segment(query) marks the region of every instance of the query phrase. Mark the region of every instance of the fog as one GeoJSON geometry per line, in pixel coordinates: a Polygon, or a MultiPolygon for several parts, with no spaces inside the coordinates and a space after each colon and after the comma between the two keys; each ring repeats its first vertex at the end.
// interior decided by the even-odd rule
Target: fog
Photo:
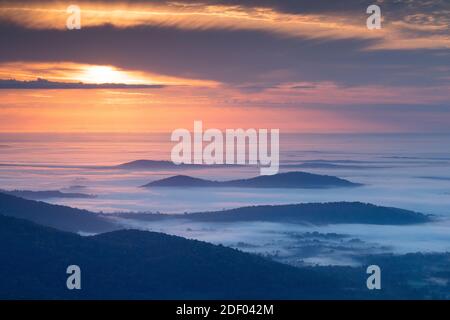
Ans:
{"type": "Polygon", "coordinates": [[[280,223],[257,222],[221,223],[203,223],[177,219],[154,222],[130,220],[119,221],[126,227],[166,233],[232,247],[243,251],[256,253],[273,258],[279,261],[295,265],[303,264],[338,265],[358,265],[360,256],[381,253],[389,253],[402,254],[416,252],[450,252],[450,220],[440,221],[422,225],[400,226],[390,226],[351,224],[317,226],[280,223]]]}
{"type": "Polygon", "coordinates": [[[93,194],[98,196],[92,199],[45,199],[45,201],[100,212],[158,212],[172,214],[203,211],[211,211],[252,205],[344,201],[358,201],[407,209],[436,216],[436,222],[423,225],[405,226],[345,225],[309,226],[256,222],[252,223],[195,223],[181,220],[160,222],[122,221],[124,226],[163,232],[230,246],[241,250],[263,254],[291,264],[335,264],[358,265],[358,256],[383,252],[450,251],[450,151],[444,151],[450,140],[450,135],[298,135],[281,138],[281,171],[299,170],[314,173],[332,175],[365,185],[356,188],[307,189],[165,188],[144,189],[139,186],[158,179],[177,174],[219,180],[253,177],[259,174],[259,169],[250,167],[212,168],[188,170],[160,170],[156,171],[108,169],[108,166],[139,159],[166,160],[170,147],[164,137],[158,136],[133,135],[119,138],[75,136],[35,138],[0,134],[0,144],[9,146],[0,153],[0,184],[2,189],[55,190],[93,194]],[[310,168],[295,169],[291,166],[308,164],[310,168]]]}

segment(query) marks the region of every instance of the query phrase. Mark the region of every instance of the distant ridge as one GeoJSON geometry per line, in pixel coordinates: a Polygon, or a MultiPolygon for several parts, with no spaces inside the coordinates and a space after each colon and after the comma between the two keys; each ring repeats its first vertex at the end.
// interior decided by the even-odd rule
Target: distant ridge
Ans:
{"type": "Polygon", "coordinates": [[[98,214],[85,210],[78,209],[65,206],[49,204],[41,201],[28,200],[11,195],[0,193],[0,214],[17,218],[26,219],[43,225],[70,232],[76,232],[97,233],[110,231],[119,229],[119,226],[98,214]]]}
{"type": "Polygon", "coordinates": [[[55,164],[49,164],[41,163],[43,164],[23,163],[0,163],[0,167],[24,167],[47,168],[77,168],[81,169],[110,170],[122,169],[125,170],[139,170],[143,171],[152,170],[164,170],[171,169],[169,170],[180,169],[199,169],[211,167],[217,168],[230,167],[238,167],[243,165],[229,165],[225,164],[221,165],[192,164],[181,164],[177,165],[171,161],[163,160],[148,160],[143,159],[139,160],[136,160],[116,165],[77,165],[55,164]]]}
{"type": "Polygon", "coordinates": [[[412,211],[390,207],[377,206],[372,204],[357,202],[332,202],[330,203],[313,203],[282,205],[267,205],[243,207],[221,211],[203,212],[171,215],[169,214],[120,214],[121,218],[154,221],[168,219],[181,219],[202,222],[249,222],[253,221],[318,225],[333,224],[360,224],[383,225],[406,225],[424,223],[432,221],[432,216],[426,215],[412,211]]]}
{"type": "Polygon", "coordinates": [[[342,187],[352,187],[361,186],[361,184],[351,182],[334,176],[313,174],[304,172],[289,172],[285,173],[281,173],[269,176],[260,176],[252,178],[226,181],[214,181],[182,175],[178,175],[148,183],[142,186],[146,188],[153,187],[219,187],[264,188],[319,188],[342,187]]]}
{"type": "Polygon", "coordinates": [[[171,169],[175,167],[199,167],[199,165],[182,164],[178,165],[177,165],[170,161],[160,160],[151,160],[139,159],[141,160],[136,160],[117,165],[115,168],[122,169],[137,169],[141,170],[146,169],[171,169]]]}
{"type": "Polygon", "coordinates": [[[142,187],[146,188],[153,187],[217,187],[224,186],[224,182],[214,181],[183,175],[178,175],[151,182],[142,186],[142,187]]]}
{"type": "Polygon", "coordinates": [[[116,230],[121,228],[120,220],[116,222],[110,218],[116,218],[154,221],[168,219],[186,219],[194,221],[225,222],[254,221],[324,225],[322,224],[353,224],[402,225],[424,223],[432,221],[432,216],[402,209],[378,206],[357,202],[311,203],[303,204],[254,206],[211,212],[202,212],[180,215],[137,213],[118,213],[109,217],[101,214],[79,209],[32,200],[28,200],[14,196],[0,193],[0,215],[10,216],[25,219],[64,231],[88,233],[98,233],[116,230]]]}
{"type": "Polygon", "coordinates": [[[11,190],[9,191],[0,189],[1,193],[7,194],[23,198],[31,200],[37,200],[55,198],[82,198],[86,199],[95,198],[95,195],[80,193],[66,193],[56,190],[30,191],[32,190],[11,190]]]}
{"type": "Polygon", "coordinates": [[[195,164],[185,164],[183,163],[178,165],[171,161],[163,160],[152,160],[140,159],[120,164],[111,168],[124,169],[140,170],[161,169],[189,168],[192,169],[199,168],[197,169],[210,167],[212,166],[216,168],[219,167],[232,167],[230,166],[236,167],[240,165],[231,165],[227,164],[217,165],[195,164]]]}

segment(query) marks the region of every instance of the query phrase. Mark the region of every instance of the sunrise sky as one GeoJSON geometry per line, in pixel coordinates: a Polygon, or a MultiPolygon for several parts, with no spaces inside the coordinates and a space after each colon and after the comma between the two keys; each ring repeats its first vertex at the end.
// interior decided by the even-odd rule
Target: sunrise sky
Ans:
{"type": "Polygon", "coordinates": [[[0,1],[0,132],[166,132],[182,127],[192,127],[193,120],[202,120],[207,127],[230,128],[279,128],[285,132],[450,132],[450,2],[443,0],[417,1],[386,0],[318,1],[295,0],[129,1],[16,1],[0,1]],[[366,9],[371,3],[381,6],[383,21],[381,30],[368,30],[366,26],[366,9]],[[66,30],[67,6],[77,4],[81,10],[81,30],[66,30]],[[40,77],[39,88],[30,88],[40,77]],[[77,88],[67,88],[67,84],[80,84],[77,88]]]}

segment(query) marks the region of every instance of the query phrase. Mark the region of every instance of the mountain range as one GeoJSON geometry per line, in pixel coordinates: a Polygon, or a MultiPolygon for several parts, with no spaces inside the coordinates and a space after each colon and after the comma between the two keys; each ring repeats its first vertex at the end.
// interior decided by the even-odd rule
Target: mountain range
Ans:
{"type": "Polygon", "coordinates": [[[220,211],[188,213],[183,214],[133,213],[121,213],[116,215],[123,218],[130,219],[153,221],[168,219],[180,219],[201,222],[242,222],[259,221],[283,223],[304,224],[322,225],[329,224],[361,224],[384,225],[406,225],[424,223],[429,222],[433,220],[433,216],[398,208],[378,206],[371,204],[359,202],[332,202],[328,203],[313,203],[282,205],[266,205],[242,207],[220,211]]]}
{"type": "Polygon", "coordinates": [[[350,298],[355,296],[355,288],[362,287],[353,281],[344,285],[337,275],[327,274],[312,268],[298,269],[233,249],[159,233],[130,230],[124,230],[86,237],[42,226],[23,220],[0,215],[0,249],[2,260],[0,267],[1,290],[0,299],[216,299],[296,299],[336,297],[350,298]],[[81,289],[71,291],[66,288],[66,268],[73,264],[80,267],[82,276],[81,289]],[[354,289],[346,289],[347,285],[354,289]]]}
{"type": "Polygon", "coordinates": [[[17,218],[26,219],[46,226],[53,227],[60,230],[78,233],[99,233],[117,230],[123,228],[117,218],[139,220],[188,219],[194,221],[225,222],[254,221],[263,221],[322,225],[320,224],[358,223],[384,225],[402,225],[431,222],[434,217],[403,209],[378,206],[356,202],[313,203],[303,204],[254,206],[211,212],[203,212],[183,214],[129,213],[103,214],[65,206],[50,204],[39,201],[29,200],[6,194],[0,193],[0,214],[17,218]]]}
{"type": "MultiPolygon", "coordinates": [[[[101,215],[86,211],[28,200],[9,195],[0,194],[0,285],[0,299],[233,299],[449,299],[450,284],[446,279],[450,278],[448,267],[449,254],[368,255],[360,267],[318,266],[293,267],[256,255],[219,245],[153,232],[130,230],[124,230],[101,215]],[[366,265],[377,264],[383,269],[383,290],[369,291],[366,287],[366,265]],[[66,270],[69,265],[78,265],[81,270],[81,290],[67,290],[66,285],[67,274],[66,270]],[[83,227],[90,229],[117,230],[90,236],[83,236],[70,232],[58,230],[41,224],[52,225],[64,230],[71,229],[77,231],[83,227]]],[[[420,218],[425,216],[395,209],[381,213],[420,218]]],[[[203,221],[206,214],[192,215],[203,221]]],[[[369,205],[365,209],[376,210],[369,205]]]]}
{"type": "Polygon", "coordinates": [[[121,230],[87,237],[42,226],[29,221],[0,215],[0,281],[1,285],[0,299],[183,299],[341,299],[448,299],[450,290],[448,262],[450,254],[367,255],[361,267],[317,266],[292,267],[258,256],[222,246],[160,233],[131,230],[121,230]],[[378,264],[382,271],[382,290],[366,290],[366,265],[378,264]],[[67,275],[66,270],[69,265],[78,265],[81,271],[81,290],[68,290],[66,286],[67,275]]]}
{"type": "Polygon", "coordinates": [[[158,187],[227,187],[250,188],[320,188],[343,187],[352,187],[361,186],[361,184],[350,182],[350,181],[333,176],[315,174],[303,172],[294,172],[296,171],[270,175],[266,175],[258,176],[253,178],[224,181],[215,181],[191,177],[184,175],[178,175],[151,182],[142,186],[143,188],[158,187]]]}

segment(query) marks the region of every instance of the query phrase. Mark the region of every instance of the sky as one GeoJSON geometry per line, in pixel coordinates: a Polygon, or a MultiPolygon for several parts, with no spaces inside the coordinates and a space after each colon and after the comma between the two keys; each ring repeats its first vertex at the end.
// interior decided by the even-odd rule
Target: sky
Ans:
{"type": "Polygon", "coordinates": [[[450,2],[445,0],[364,0],[338,1],[274,0],[100,1],[6,1],[0,3],[0,132],[169,132],[177,128],[191,128],[194,120],[202,120],[206,128],[278,128],[283,132],[345,133],[386,132],[450,132],[450,2]],[[366,25],[367,7],[373,4],[380,5],[382,17],[381,29],[369,30],[366,25]],[[81,8],[81,30],[67,30],[67,7],[74,4],[81,8]]]}

